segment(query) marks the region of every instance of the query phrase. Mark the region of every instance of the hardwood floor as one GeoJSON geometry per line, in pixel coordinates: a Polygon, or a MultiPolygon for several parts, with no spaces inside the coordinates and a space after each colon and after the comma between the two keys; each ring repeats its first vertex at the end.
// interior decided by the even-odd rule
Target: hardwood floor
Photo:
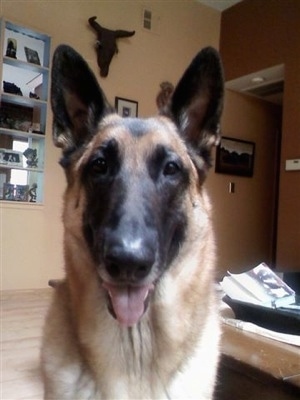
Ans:
{"type": "Polygon", "coordinates": [[[1,387],[0,400],[41,400],[43,397],[43,390],[39,370],[39,357],[42,329],[47,311],[50,302],[53,289],[49,288],[44,290],[1,292],[0,335],[1,364],[0,367],[0,383],[1,387]]]}

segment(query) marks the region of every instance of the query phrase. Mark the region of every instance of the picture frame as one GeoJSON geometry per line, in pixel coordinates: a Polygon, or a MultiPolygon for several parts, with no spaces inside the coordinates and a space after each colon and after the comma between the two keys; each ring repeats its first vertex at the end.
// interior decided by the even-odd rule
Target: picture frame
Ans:
{"type": "Polygon", "coordinates": [[[16,201],[27,202],[28,200],[28,194],[29,186],[27,185],[16,185],[14,199],[16,201]]]}
{"type": "Polygon", "coordinates": [[[3,186],[3,200],[13,201],[15,198],[15,186],[12,184],[8,183],[4,183],[3,186]]]}
{"type": "Polygon", "coordinates": [[[4,183],[3,185],[3,189],[2,200],[12,201],[27,202],[28,200],[28,194],[29,186],[27,185],[16,185],[9,183],[4,183]]]}
{"type": "Polygon", "coordinates": [[[26,58],[28,63],[36,64],[37,65],[41,65],[38,53],[37,51],[29,48],[25,46],[24,47],[26,58]]]}
{"type": "Polygon", "coordinates": [[[138,102],[133,100],[128,99],[119,97],[115,97],[115,108],[118,114],[122,117],[129,117],[134,118],[138,116],[138,102]]]}
{"type": "Polygon", "coordinates": [[[218,173],[248,177],[252,177],[254,170],[255,146],[254,142],[228,137],[222,137],[219,145],[217,146],[216,153],[215,172],[218,173]]]}
{"type": "Polygon", "coordinates": [[[22,152],[8,149],[0,148],[0,166],[4,165],[12,167],[23,167],[23,156],[22,152]]]}

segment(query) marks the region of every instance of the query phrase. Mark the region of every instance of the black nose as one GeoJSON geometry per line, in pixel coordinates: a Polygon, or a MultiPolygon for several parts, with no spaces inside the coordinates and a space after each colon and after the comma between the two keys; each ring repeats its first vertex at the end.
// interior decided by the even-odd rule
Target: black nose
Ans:
{"type": "Polygon", "coordinates": [[[155,262],[155,253],[153,240],[149,236],[147,239],[143,238],[126,236],[121,238],[116,235],[112,234],[106,238],[105,245],[104,259],[107,272],[113,280],[123,283],[123,282],[130,283],[138,283],[148,276],[155,262]]]}

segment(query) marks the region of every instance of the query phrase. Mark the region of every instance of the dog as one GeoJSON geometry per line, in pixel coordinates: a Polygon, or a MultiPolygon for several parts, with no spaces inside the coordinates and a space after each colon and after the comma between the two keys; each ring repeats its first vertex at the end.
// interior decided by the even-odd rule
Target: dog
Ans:
{"type": "Polygon", "coordinates": [[[63,220],[64,228],[64,249],[66,277],[54,290],[54,298],[45,322],[41,355],[41,363],[46,399],[64,400],[85,399],[212,399],[219,356],[220,331],[217,299],[214,288],[215,245],[211,219],[211,205],[203,184],[210,166],[212,149],[219,141],[224,87],[222,65],[218,53],[212,48],[208,47],[199,52],[183,75],[162,112],[153,118],[122,118],[110,106],[94,75],[82,57],[68,45],[61,45],[56,49],[53,59],[51,94],[53,114],[53,136],[55,145],[62,149],[61,163],[66,175],[67,186],[64,196],[63,220]]]}

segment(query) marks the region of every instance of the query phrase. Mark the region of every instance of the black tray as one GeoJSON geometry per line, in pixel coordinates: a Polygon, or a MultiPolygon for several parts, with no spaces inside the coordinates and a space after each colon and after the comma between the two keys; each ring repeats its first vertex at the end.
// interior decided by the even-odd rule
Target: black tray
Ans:
{"type": "Polygon", "coordinates": [[[300,312],[296,310],[274,309],[235,300],[234,300],[227,296],[223,297],[223,301],[231,307],[234,313],[236,318],[247,322],[251,322],[264,328],[283,333],[298,335],[300,335],[300,312]]]}

